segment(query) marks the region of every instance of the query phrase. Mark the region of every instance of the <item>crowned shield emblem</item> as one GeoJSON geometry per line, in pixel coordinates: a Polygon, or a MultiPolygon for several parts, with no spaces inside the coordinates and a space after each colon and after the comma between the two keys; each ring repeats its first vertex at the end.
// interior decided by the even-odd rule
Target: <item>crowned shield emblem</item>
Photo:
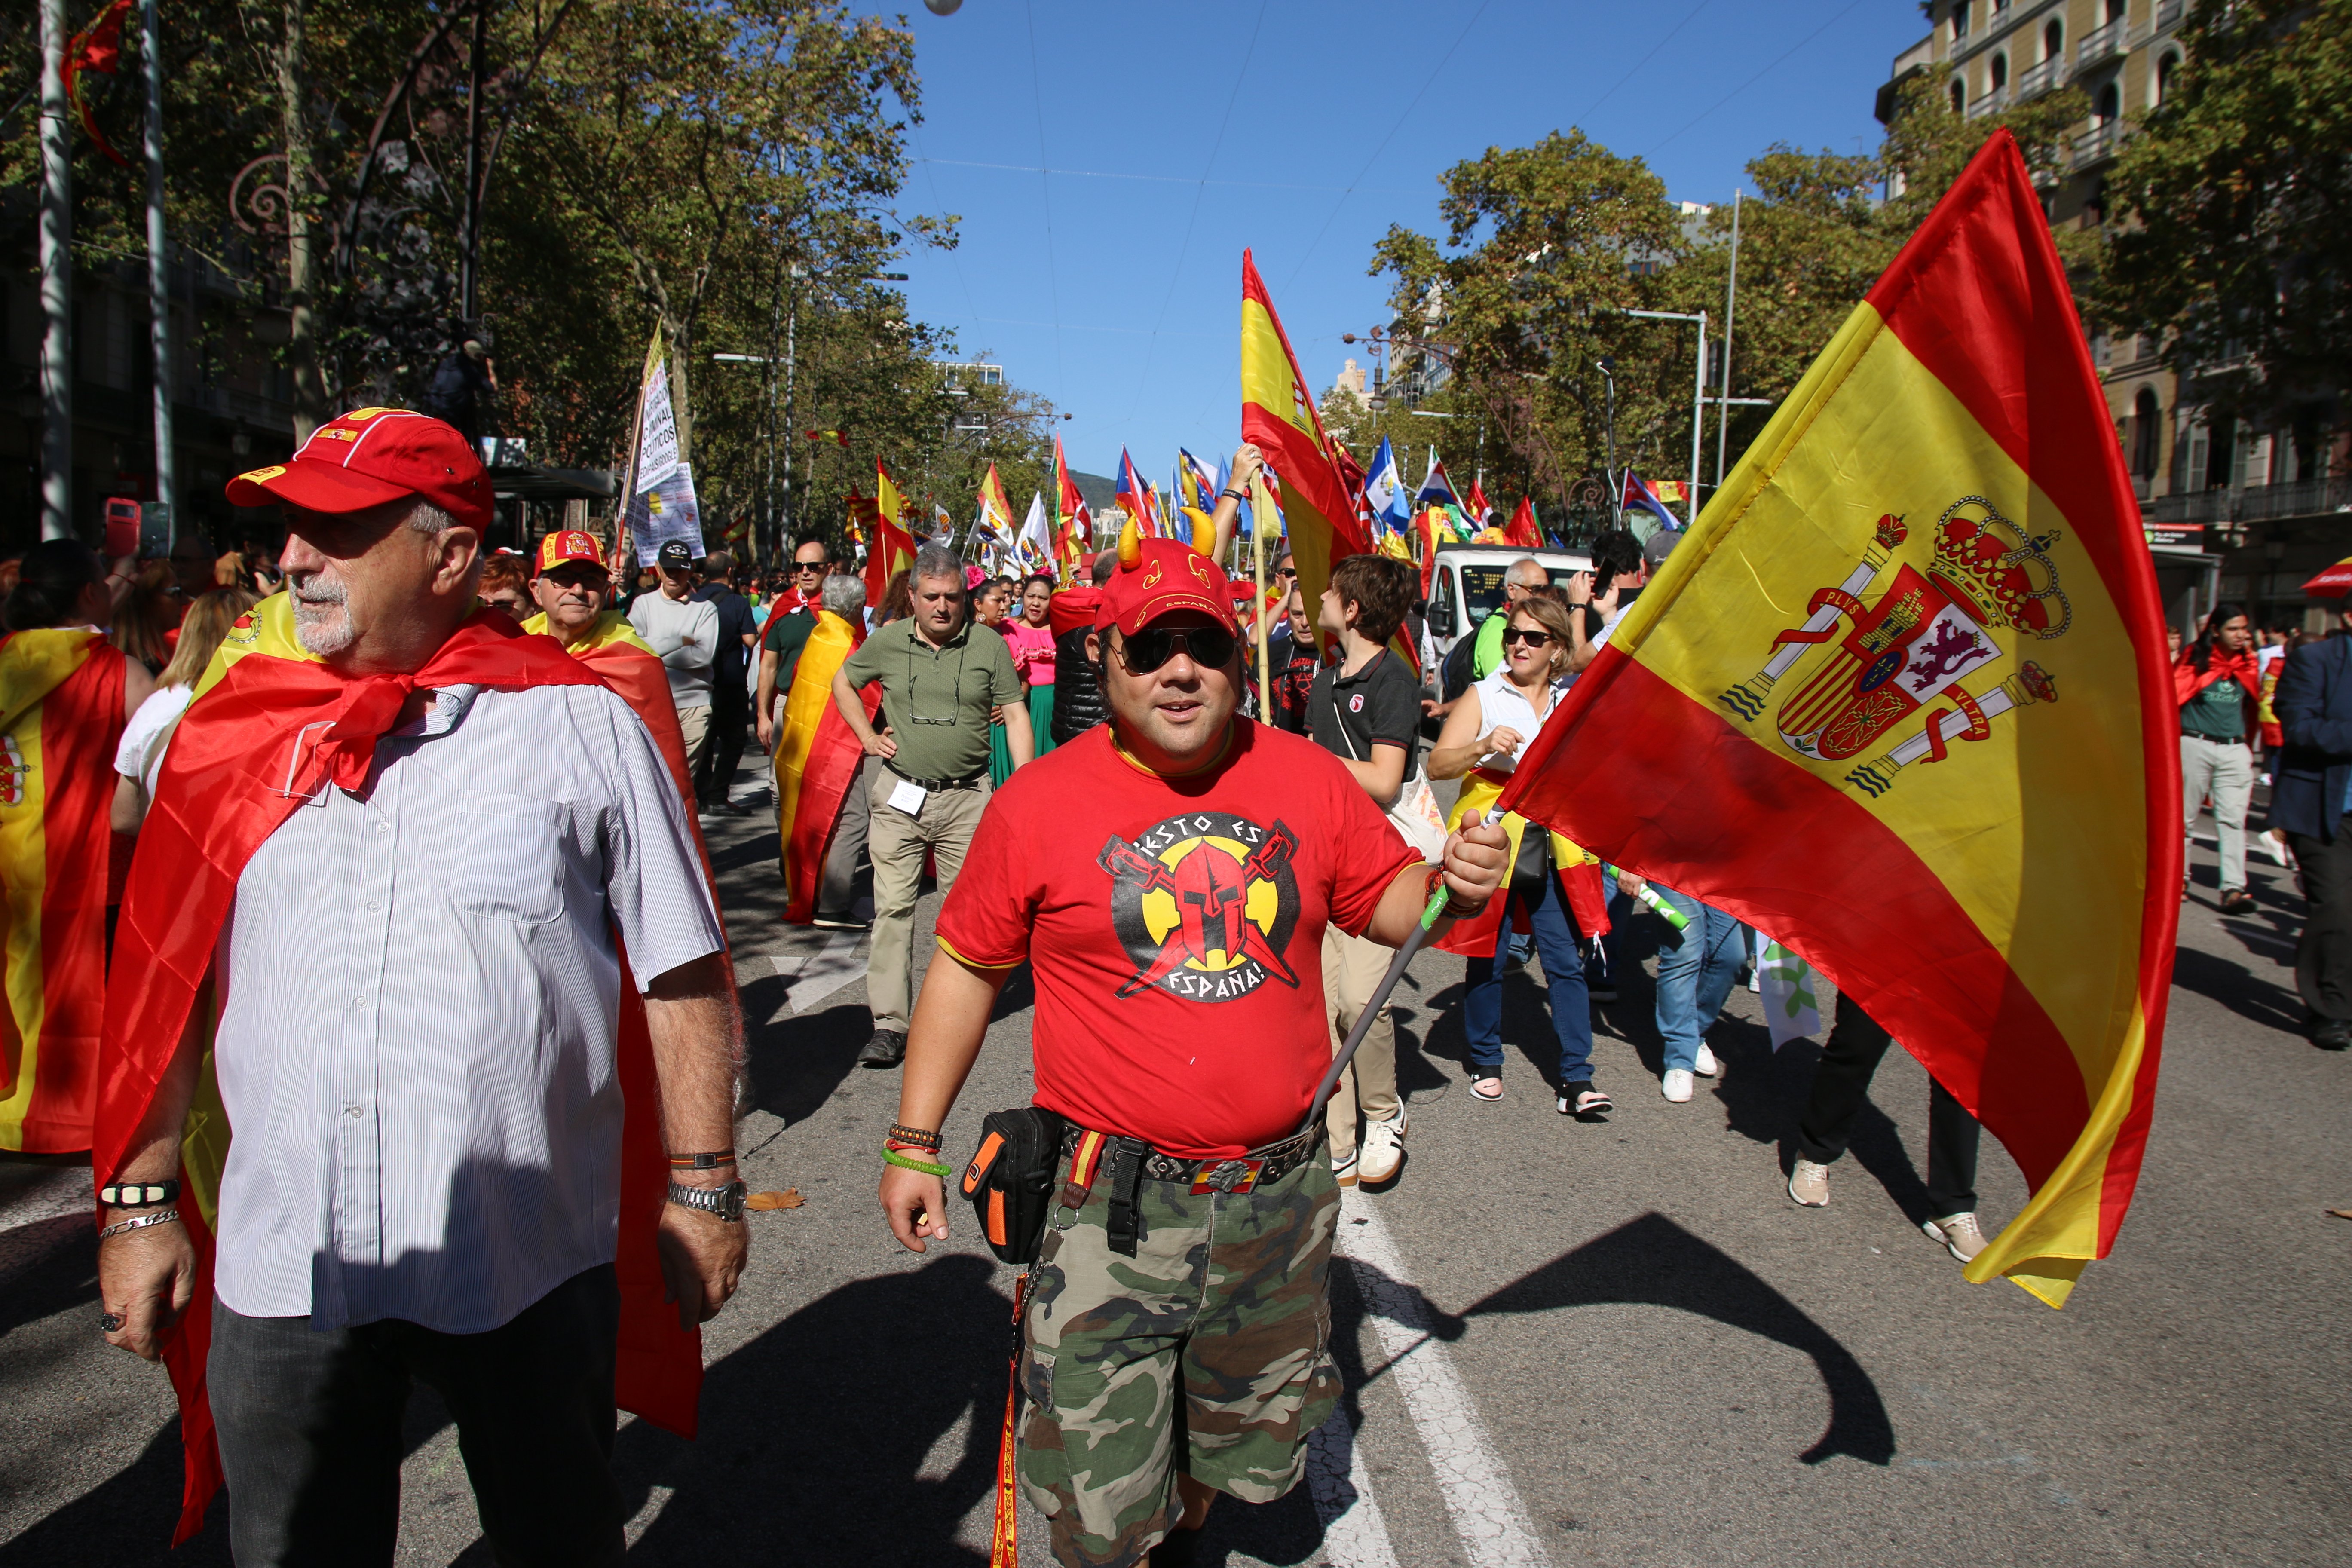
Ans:
{"type": "Polygon", "coordinates": [[[1954,501],[1911,559],[1898,559],[1912,535],[1899,516],[1883,516],[1861,561],[1843,583],[1813,593],[1803,625],[1779,634],[1764,669],[1722,695],[1722,703],[1744,721],[1760,721],[1781,692],[1770,720],[1781,743],[1810,761],[1840,762],[1864,756],[1898,730],[1918,729],[1847,773],[1847,781],[1874,797],[1891,786],[1896,771],[1916,760],[1942,761],[1951,742],[1986,739],[1994,716],[2035,703],[2056,700],[2055,685],[2038,663],[2023,659],[2001,679],[1993,677],[2024,644],[2062,637],[2072,622],[2052,552],[2058,534],[2030,535],[2004,517],[1983,496],[1954,501]],[[1989,679],[1978,696],[1969,689],[1978,675],[1989,679]]]}

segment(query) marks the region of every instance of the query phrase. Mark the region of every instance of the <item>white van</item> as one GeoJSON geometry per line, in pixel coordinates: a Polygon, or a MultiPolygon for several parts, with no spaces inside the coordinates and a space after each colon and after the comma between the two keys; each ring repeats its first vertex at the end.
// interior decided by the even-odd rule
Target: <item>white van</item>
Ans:
{"type": "Polygon", "coordinates": [[[1542,565],[1558,586],[1573,574],[1593,570],[1591,557],[1583,552],[1545,549],[1532,550],[1503,545],[1451,544],[1439,548],[1427,603],[1429,631],[1437,658],[1441,663],[1459,637],[1473,632],[1481,621],[1503,603],[1505,574],[1515,562],[1531,558],[1542,565]]]}

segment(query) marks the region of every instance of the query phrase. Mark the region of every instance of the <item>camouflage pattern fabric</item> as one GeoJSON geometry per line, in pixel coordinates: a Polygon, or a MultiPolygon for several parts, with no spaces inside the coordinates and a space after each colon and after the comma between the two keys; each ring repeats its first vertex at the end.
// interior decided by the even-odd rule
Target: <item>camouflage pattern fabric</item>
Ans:
{"type": "Polygon", "coordinates": [[[1029,1499],[1050,1521],[1055,1559],[1074,1568],[1125,1568],[1142,1562],[1181,1510],[1172,1489],[1176,1471],[1246,1501],[1265,1502],[1287,1493],[1302,1476],[1307,1437],[1326,1420],[1341,1388],[1328,1353],[1330,1314],[1326,1283],[1339,1205],[1329,1162],[1318,1152],[1275,1184],[1250,1194],[1192,1193],[1186,1184],[1144,1179],[1139,1202],[1145,1230],[1133,1259],[1110,1252],[1106,1227],[1113,1163],[1106,1156],[1080,1208],[1056,1207],[1033,1280],[1021,1373],[1026,1405],[1021,1437],[1020,1474],[1029,1499]]]}

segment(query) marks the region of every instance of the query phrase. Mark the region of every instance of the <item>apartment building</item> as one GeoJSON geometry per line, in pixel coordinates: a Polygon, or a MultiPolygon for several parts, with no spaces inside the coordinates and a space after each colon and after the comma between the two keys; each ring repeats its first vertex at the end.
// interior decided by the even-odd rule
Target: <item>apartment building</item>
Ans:
{"type": "MultiPolygon", "coordinates": [[[[2219,597],[2250,605],[2260,620],[2283,626],[2319,620],[2300,592],[2301,582],[2352,549],[2352,467],[2343,437],[2316,420],[2285,431],[2255,431],[2208,412],[2194,374],[2184,380],[2160,363],[2153,339],[2096,335],[2091,342],[2171,610],[2185,624],[2219,597]]],[[[1951,110],[1978,118],[2071,85],[2089,99],[2089,115],[2074,132],[2067,171],[2044,195],[2053,226],[2064,227],[2104,221],[2105,175],[2135,120],[2163,101],[2187,56],[2177,32],[2187,17],[2185,0],[1933,0],[1931,34],[1898,55],[1876,100],[1879,119],[1890,121],[1903,83],[1948,64],[1951,110]]]]}

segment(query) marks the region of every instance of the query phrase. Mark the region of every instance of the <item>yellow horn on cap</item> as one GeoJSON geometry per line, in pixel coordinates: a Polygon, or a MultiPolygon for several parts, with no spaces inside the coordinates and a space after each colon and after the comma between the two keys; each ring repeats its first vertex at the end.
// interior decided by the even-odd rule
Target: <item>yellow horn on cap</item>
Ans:
{"type": "Polygon", "coordinates": [[[1204,556],[1212,556],[1214,547],[1216,529],[1213,518],[1196,508],[1184,509],[1192,522],[1192,547],[1196,552],[1204,556]]]}
{"type": "Polygon", "coordinates": [[[1131,519],[1124,524],[1119,537],[1118,560],[1121,568],[1130,570],[1139,565],[1141,537],[1137,522],[1131,519]]]}

